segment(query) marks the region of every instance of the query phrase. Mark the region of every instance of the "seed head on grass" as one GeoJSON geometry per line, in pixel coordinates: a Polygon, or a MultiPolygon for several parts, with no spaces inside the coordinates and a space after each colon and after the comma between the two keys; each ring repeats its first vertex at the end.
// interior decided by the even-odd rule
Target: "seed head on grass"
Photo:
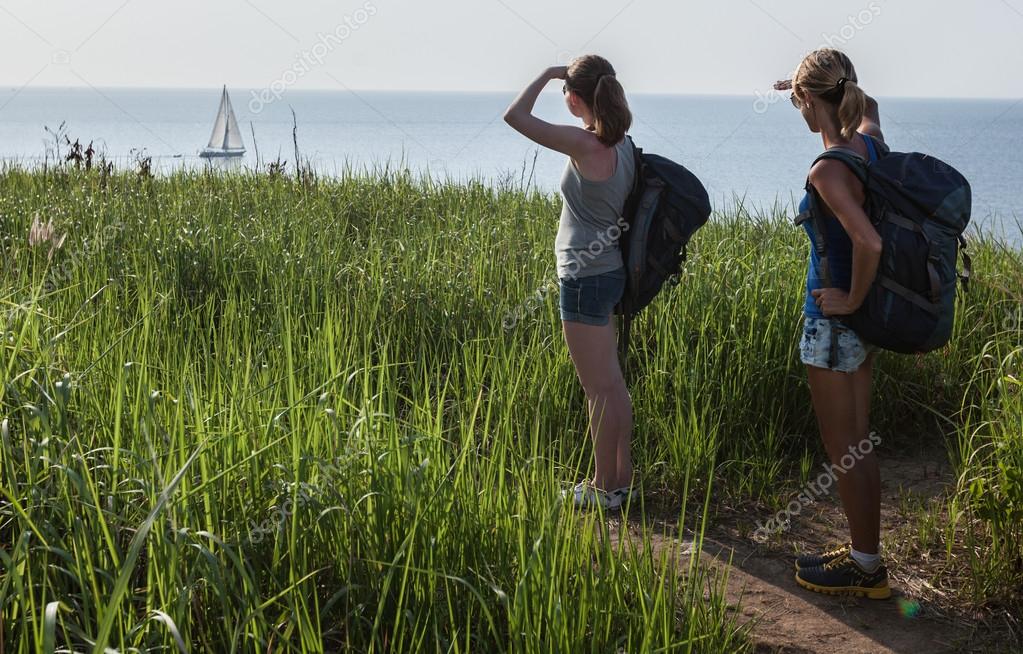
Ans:
{"type": "Polygon", "coordinates": [[[45,224],[40,221],[38,213],[34,214],[28,237],[28,245],[33,249],[44,245],[49,244],[48,259],[52,258],[55,251],[61,248],[66,238],[67,234],[58,235],[54,226],[52,218],[48,219],[45,224]]]}

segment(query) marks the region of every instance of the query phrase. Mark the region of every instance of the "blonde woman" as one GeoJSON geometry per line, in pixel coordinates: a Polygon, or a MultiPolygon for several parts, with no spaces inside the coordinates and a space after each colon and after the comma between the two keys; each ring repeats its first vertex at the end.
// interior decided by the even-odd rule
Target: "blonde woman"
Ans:
{"type": "MultiPolygon", "coordinates": [[[[874,349],[837,319],[854,312],[862,303],[876,275],[882,250],[881,240],[864,209],[865,195],[863,184],[844,163],[834,160],[821,160],[811,167],[808,180],[821,199],[823,236],[828,258],[822,262],[812,244],[818,236],[812,220],[802,223],[811,242],[804,311],[804,327],[800,345],[801,359],[806,366],[811,396],[821,436],[837,477],[837,485],[851,534],[851,543],[822,554],[799,557],[796,562],[796,582],[807,589],[830,594],[848,594],[880,599],[890,597],[887,572],[880,558],[880,474],[869,424],[874,349]],[[825,285],[824,265],[829,267],[831,286],[825,285]]],[[[845,54],[832,49],[820,49],[804,57],[791,81],[779,82],[776,89],[792,89],[791,99],[812,133],[820,134],[825,149],[840,148],[854,152],[865,160],[874,160],[888,153],[881,130],[877,103],[861,90],[853,64],[845,54]]],[[[809,208],[810,196],[805,197],[800,207],[801,214],[809,208]]]]}
{"type": "Polygon", "coordinates": [[[610,62],[598,55],[586,55],[573,60],[570,65],[548,68],[524,90],[505,112],[505,122],[535,143],[568,156],[561,184],[563,203],[555,246],[557,269],[560,282],[560,312],[564,334],[579,380],[586,394],[595,461],[592,479],[576,485],[571,493],[576,505],[617,509],[632,496],[632,461],[631,457],[632,407],[617,355],[613,309],[624,293],[626,276],[618,244],[625,201],[633,185],[635,166],[632,145],[625,137],[633,119],[623,89],[610,62]],[[563,80],[562,90],[568,110],[581,121],[581,126],[552,124],[532,115],[539,92],[552,80],[563,80]]]}

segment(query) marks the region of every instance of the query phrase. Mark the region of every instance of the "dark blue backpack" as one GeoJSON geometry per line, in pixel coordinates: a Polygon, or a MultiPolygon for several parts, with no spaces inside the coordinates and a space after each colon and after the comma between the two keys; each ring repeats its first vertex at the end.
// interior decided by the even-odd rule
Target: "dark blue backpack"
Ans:
{"type": "Polygon", "coordinates": [[[697,177],[683,166],[659,155],[643,153],[629,138],[635,158],[635,181],[623,211],[626,223],[619,244],[627,274],[626,290],[615,311],[623,318],[618,347],[623,356],[627,352],[631,319],[650,303],[667,282],[677,284],[679,272],[686,256],[686,248],[691,236],[710,219],[711,207],[707,191],[697,177]]]}
{"type": "MultiPolygon", "coordinates": [[[[852,315],[839,317],[841,321],[867,342],[884,349],[904,353],[924,353],[941,347],[949,341],[953,327],[957,282],[961,279],[966,289],[972,267],[963,236],[971,215],[971,189],[967,180],[952,167],[933,157],[918,153],[889,153],[882,143],[874,140],[882,158],[869,163],[854,151],[838,148],[829,149],[815,160],[835,159],[847,165],[864,184],[866,199],[865,210],[882,239],[883,249],[876,278],[860,308],[852,315]],[[964,274],[957,273],[957,262],[961,251],[965,262],[964,274]]],[[[815,248],[820,259],[825,285],[832,286],[824,235],[819,219],[825,208],[820,196],[808,180],[806,188],[810,198],[809,210],[797,217],[796,223],[814,219],[815,248]]]]}

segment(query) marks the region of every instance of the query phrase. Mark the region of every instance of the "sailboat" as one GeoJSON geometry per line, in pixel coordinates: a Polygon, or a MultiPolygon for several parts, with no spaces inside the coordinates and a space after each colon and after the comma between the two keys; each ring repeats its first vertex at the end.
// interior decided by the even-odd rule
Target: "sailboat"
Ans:
{"type": "Polygon", "coordinates": [[[204,158],[242,157],[246,151],[238,126],[235,114],[225,85],[223,89],[220,105],[211,136],[208,145],[199,155],[204,158]]]}

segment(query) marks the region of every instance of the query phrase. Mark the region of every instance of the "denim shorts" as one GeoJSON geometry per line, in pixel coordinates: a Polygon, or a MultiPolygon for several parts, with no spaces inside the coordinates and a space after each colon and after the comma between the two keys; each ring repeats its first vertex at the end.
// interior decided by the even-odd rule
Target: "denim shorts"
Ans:
{"type": "Polygon", "coordinates": [[[800,356],[802,363],[810,366],[848,373],[855,372],[864,362],[875,347],[863,341],[855,332],[834,319],[805,317],[802,337],[800,343],[800,356]],[[833,348],[832,338],[837,339],[833,348]]]}
{"type": "Polygon", "coordinates": [[[608,324],[615,306],[623,296],[626,283],[626,272],[624,267],[610,272],[586,277],[560,279],[560,314],[563,321],[581,323],[594,326],[603,326],[608,324]]]}

